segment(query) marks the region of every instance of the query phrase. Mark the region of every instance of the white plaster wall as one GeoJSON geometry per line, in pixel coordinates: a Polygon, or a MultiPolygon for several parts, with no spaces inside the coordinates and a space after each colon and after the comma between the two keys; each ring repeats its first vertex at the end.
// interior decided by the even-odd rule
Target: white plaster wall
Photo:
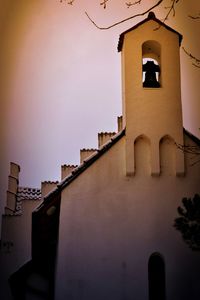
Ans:
{"type": "Polygon", "coordinates": [[[200,164],[189,167],[189,158],[187,164],[187,173],[185,177],[177,177],[168,170],[157,178],[143,172],[138,172],[132,177],[125,176],[125,138],[123,138],[83,173],[63,191],[61,204],[56,283],[56,299],[92,299],[98,300],[107,299],[148,299],[148,259],[153,252],[159,252],[164,256],[166,267],[167,300],[190,299],[187,294],[188,288],[193,292],[193,300],[199,299],[199,265],[200,261],[199,254],[191,251],[182,239],[180,233],[173,228],[173,222],[177,216],[177,208],[181,203],[182,197],[191,197],[196,193],[200,193],[199,179],[200,171],[200,164]]]}

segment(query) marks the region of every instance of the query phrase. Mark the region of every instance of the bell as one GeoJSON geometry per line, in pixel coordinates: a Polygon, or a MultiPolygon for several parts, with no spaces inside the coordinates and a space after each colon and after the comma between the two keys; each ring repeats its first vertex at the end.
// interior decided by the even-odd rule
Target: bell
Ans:
{"type": "Polygon", "coordinates": [[[143,87],[151,87],[156,88],[160,87],[160,83],[157,80],[156,76],[156,72],[160,72],[160,67],[157,65],[152,61],[147,61],[143,66],[143,72],[145,72],[145,79],[143,83],[143,87]]]}

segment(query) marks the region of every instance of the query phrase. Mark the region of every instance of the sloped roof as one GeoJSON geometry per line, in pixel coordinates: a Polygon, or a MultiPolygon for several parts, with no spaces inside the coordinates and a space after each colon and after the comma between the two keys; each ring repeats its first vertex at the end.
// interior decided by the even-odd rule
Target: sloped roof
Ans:
{"type": "Polygon", "coordinates": [[[178,34],[179,38],[179,44],[181,44],[182,39],[182,35],[178,32],[176,31],[172,28],[167,25],[155,17],[155,14],[152,12],[151,11],[148,15],[148,17],[142,21],[138,23],[129,29],[121,33],[119,37],[118,48],[118,52],[120,52],[122,50],[124,38],[125,34],[129,32],[134,30],[143,24],[149,21],[149,20],[153,20],[158,23],[159,27],[161,26],[166,28],[166,29],[171,31],[177,34],[178,34]]]}
{"type": "MultiPolygon", "coordinates": [[[[122,130],[122,131],[118,133],[114,136],[105,144],[93,154],[86,159],[78,166],[65,178],[60,182],[57,185],[57,187],[44,197],[44,201],[36,208],[35,212],[36,212],[42,208],[47,204],[48,207],[49,205],[52,200],[53,197],[59,193],[74,180],[82,173],[100,157],[106,152],[125,135],[125,129],[122,130]]],[[[195,136],[185,129],[183,127],[183,133],[185,134],[198,145],[200,146],[200,139],[199,139],[195,136]]]]}
{"type": "Polygon", "coordinates": [[[124,129],[111,138],[108,142],[98,149],[78,166],[65,178],[59,183],[58,182],[57,187],[44,197],[44,201],[36,208],[35,212],[36,212],[46,204],[48,204],[51,200],[53,196],[60,192],[75,179],[91,165],[98,159],[106,152],[116,143],[125,135],[125,129],[124,129]]]}

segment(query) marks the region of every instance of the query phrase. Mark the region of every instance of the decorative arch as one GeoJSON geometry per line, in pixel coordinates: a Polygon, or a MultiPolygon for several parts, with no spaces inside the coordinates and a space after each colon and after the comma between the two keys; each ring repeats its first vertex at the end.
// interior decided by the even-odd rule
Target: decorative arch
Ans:
{"type": "Polygon", "coordinates": [[[149,175],[151,172],[151,162],[150,143],[150,139],[144,135],[140,135],[135,139],[134,146],[134,151],[135,169],[135,173],[138,174],[145,175],[143,174],[149,175]]]}
{"type": "Polygon", "coordinates": [[[160,139],[159,147],[160,157],[160,166],[161,174],[171,175],[175,175],[176,173],[176,147],[174,139],[170,136],[168,134],[160,139]]]}
{"type": "Polygon", "coordinates": [[[164,259],[160,253],[155,252],[150,256],[148,264],[148,271],[149,291],[149,300],[165,300],[166,298],[166,293],[165,288],[166,290],[165,283],[165,264],[164,259]]]}
{"type": "Polygon", "coordinates": [[[149,41],[145,41],[142,45],[142,63],[143,77],[142,79],[143,83],[143,87],[148,87],[157,88],[161,86],[161,78],[160,74],[161,64],[161,45],[157,41],[151,40],[147,40],[149,41]]]}

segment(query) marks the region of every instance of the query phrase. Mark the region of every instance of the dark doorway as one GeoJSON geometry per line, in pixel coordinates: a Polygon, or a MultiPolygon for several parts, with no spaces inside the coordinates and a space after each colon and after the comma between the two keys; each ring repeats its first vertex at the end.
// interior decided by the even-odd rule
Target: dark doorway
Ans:
{"type": "Polygon", "coordinates": [[[150,256],[148,266],[149,290],[149,300],[165,300],[165,265],[164,261],[162,257],[159,253],[154,253],[150,256]]]}

